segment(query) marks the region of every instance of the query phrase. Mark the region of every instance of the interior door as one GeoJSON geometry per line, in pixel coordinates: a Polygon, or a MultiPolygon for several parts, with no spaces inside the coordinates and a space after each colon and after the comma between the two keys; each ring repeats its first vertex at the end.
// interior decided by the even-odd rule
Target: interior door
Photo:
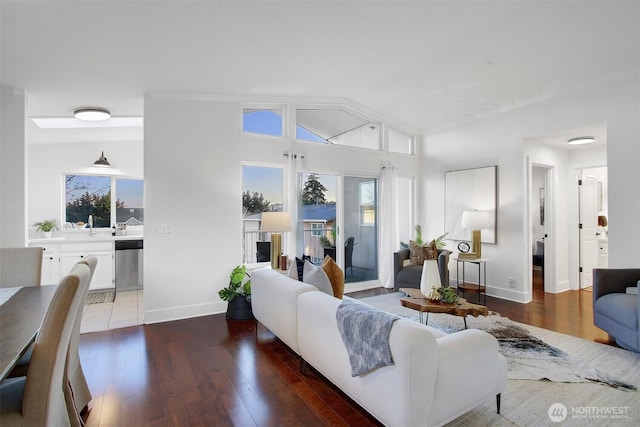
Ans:
{"type": "Polygon", "coordinates": [[[597,219],[598,215],[597,183],[594,178],[587,177],[579,181],[579,237],[580,243],[579,247],[580,283],[581,288],[592,286],[593,271],[598,265],[597,219]]]}

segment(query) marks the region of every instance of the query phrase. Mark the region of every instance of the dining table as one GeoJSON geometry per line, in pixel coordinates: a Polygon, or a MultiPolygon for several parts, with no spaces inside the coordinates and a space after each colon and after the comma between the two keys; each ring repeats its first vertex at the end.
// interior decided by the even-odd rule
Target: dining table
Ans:
{"type": "Polygon", "coordinates": [[[57,285],[16,287],[12,288],[2,287],[0,296],[0,382],[5,379],[17,362],[28,349],[34,341],[41,326],[44,317],[56,291],[57,285]]]}

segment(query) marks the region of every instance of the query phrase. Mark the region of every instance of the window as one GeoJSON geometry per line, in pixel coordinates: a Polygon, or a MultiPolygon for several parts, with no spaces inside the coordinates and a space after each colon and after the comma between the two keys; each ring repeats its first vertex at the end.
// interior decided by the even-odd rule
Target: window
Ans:
{"type": "Polygon", "coordinates": [[[341,109],[335,108],[331,109],[299,108],[296,112],[296,139],[306,141],[349,146],[377,150],[379,149],[379,124],[341,109]]]}
{"type": "MultiPolygon", "coordinates": [[[[281,167],[242,165],[242,220],[243,238],[242,242],[243,250],[243,263],[253,263],[258,262],[259,243],[270,242],[270,233],[260,233],[260,225],[263,211],[282,211],[284,196],[284,173],[281,167]]],[[[261,257],[259,261],[270,261],[261,257]]]]}
{"type": "Polygon", "coordinates": [[[243,132],[248,133],[272,136],[283,137],[283,112],[281,108],[266,109],[262,108],[243,108],[242,123],[242,128],[243,132]]]}
{"type": "Polygon", "coordinates": [[[374,181],[369,181],[360,183],[360,224],[370,226],[375,224],[375,185],[374,181]]]}
{"type": "Polygon", "coordinates": [[[111,178],[106,176],[65,175],[65,221],[73,223],[87,223],[89,215],[93,215],[95,227],[111,227],[111,178]]]}
{"type": "Polygon", "coordinates": [[[413,154],[413,137],[406,133],[393,128],[388,128],[388,151],[390,152],[404,154],[413,154]]]}
{"type": "Polygon", "coordinates": [[[314,236],[322,236],[324,231],[324,224],[320,223],[312,223],[311,226],[311,235],[314,236]]]}
{"type": "Polygon", "coordinates": [[[93,215],[95,227],[110,227],[116,223],[124,223],[128,225],[143,225],[144,221],[143,193],[144,181],[133,179],[118,179],[107,176],[79,175],[65,175],[65,222],[76,223],[87,223],[89,215],[93,215]]]}
{"type": "Polygon", "coordinates": [[[115,179],[115,191],[117,195],[116,200],[116,223],[123,223],[129,226],[140,225],[144,225],[144,209],[143,205],[144,181],[132,179],[115,179]]]}

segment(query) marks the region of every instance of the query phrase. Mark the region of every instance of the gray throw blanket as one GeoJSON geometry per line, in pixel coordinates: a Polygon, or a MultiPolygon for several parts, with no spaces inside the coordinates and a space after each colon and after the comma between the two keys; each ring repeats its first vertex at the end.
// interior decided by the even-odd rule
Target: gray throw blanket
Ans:
{"type": "Polygon", "coordinates": [[[379,367],[394,365],[389,342],[390,333],[394,321],[400,317],[379,310],[364,304],[344,299],[340,304],[336,313],[337,324],[348,354],[353,377],[365,374],[379,367]]]}

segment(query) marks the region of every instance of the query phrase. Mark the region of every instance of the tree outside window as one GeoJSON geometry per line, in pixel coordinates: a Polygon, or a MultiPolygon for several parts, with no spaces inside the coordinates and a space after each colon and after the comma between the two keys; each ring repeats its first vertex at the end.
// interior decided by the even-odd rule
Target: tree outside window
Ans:
{"type": "Polygon", "coordinates": [[[111,219],[111,177],[101,176],[65,175],[65,221],[73,223],[84,222],[88,222],[89,215],[93,215],[94,227],[110,227],[111,219]]]}

